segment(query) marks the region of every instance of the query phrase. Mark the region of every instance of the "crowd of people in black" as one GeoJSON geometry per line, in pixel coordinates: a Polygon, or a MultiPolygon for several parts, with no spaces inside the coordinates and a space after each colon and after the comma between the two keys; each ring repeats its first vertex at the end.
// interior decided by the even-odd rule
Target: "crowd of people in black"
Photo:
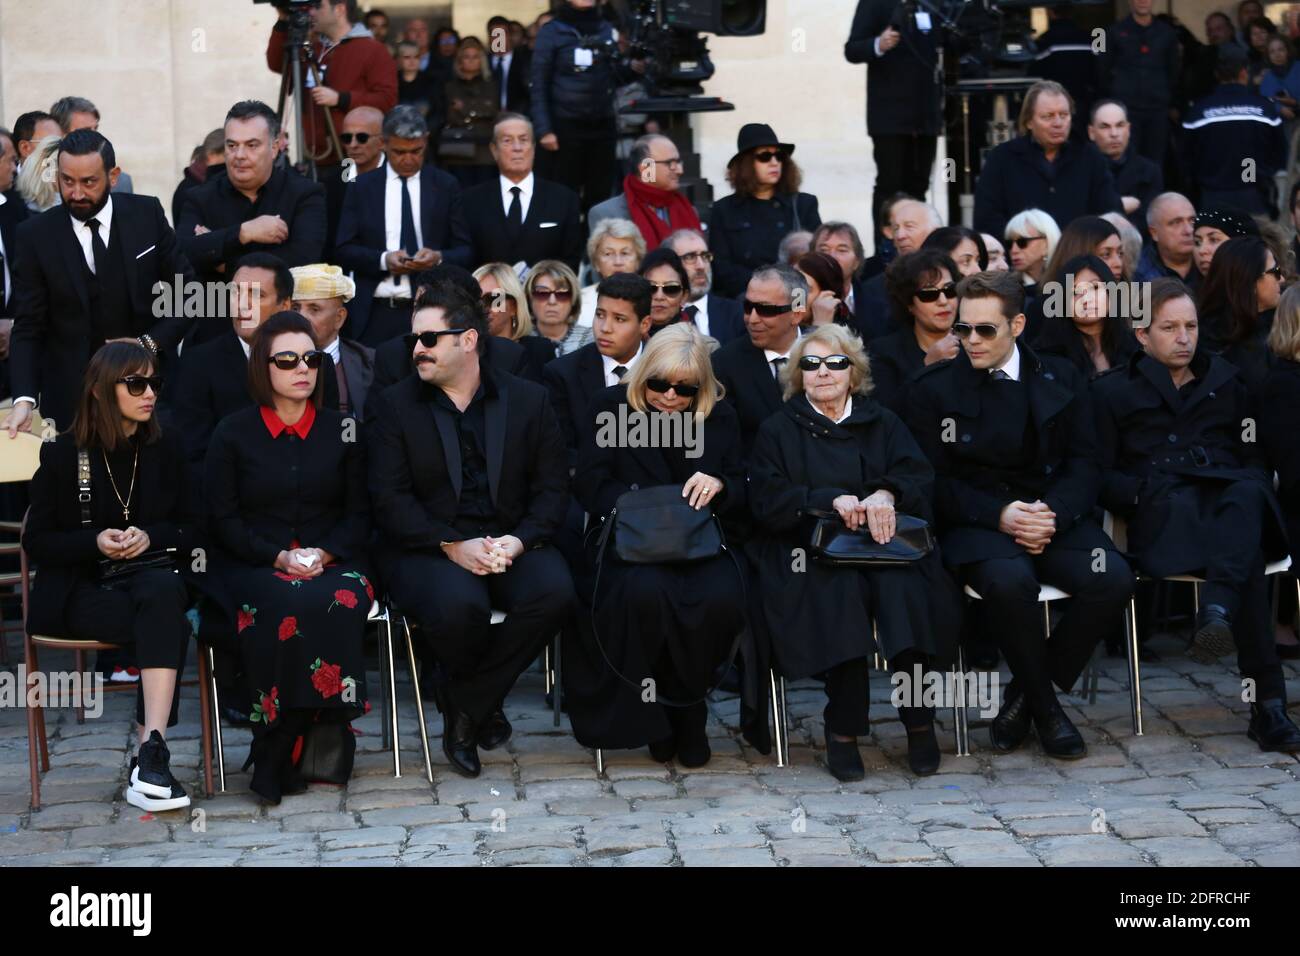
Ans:
{"type": "MultiPolygon", "coordinates": [[[[595,748],[648,747],[655,760],[708,763],[707,698],[735,659],[744,736],[767,754],[767,672],[825,682],[826,767],[839,781],[862,779],[872,656],[898,675],[947,670],[959,645],[994,647],[1013,674],[989,733],[995,751],[1015,751],[1033,731],[1046,755],[1074,760],[1087,748],[1057,695],[1072,690],[1100,642],[1114,643],[1139,578],[1202,577],[1189,655],[1209,663],[1233,652],[1252,693],[1248,735],[1264,750],[1300,753],[1280,661],[1300,650],[1269,604],[1265,569],[1300,541],[1300,296],[1290,243],[1238,190],[1205,190],[1199,203],[1125,170],[1147,102],[1095,101],[1080,144],[1070,92],[1048,80],[1025,95],[1020,138],[994,150],[979,180],[974,229],[946,222],[919,185],[884,195],[875,255],[849,221],[823,220],[786,142],[767,123],[745,123],[725,175],[734,190],[702,217],[683,190],[678,144],[655,131],[634,138],[621,184],[614,180],[613,66],[585,58],[577,39],[613,29],[593,0],[568,0],[533,33],[494,17],[490,47],[413,20],[392,59],[380,11],[359,22],[354,0],[322,0],[313,14],[325,79],[310,91],[319,122],[307,126],[321,181],[290,167],[279,117],[260,101],[238,101],[197,151],[174,197],[174,230],[156,198],[123,192],[113,144],[90,124],[67,127],[68,111],[23,115],[14,134],[0,130],[0,213],[7,409],[0,444],[37,427],[45,437],[22,542],[38,568],[28,621],[33,632],[123,644],[140,678],[139,745],[125,798],[146,810],[186,806],[165,745],[192,632],[216,650],[226,712],[254,726],[251,789],[270,803],[305,788],[295,744],[321,734],[355,747],[347,722],[369,710],[363,637],[373,602],[385,598],[419,633],[450,768],[476,777],[480,753],[510,739],[505,697],[551,637],[563,632],[565,702],[577,740],[595,748]],[[842,562],[811,547],[810,522],[870,549],[890,547],[905,529],[930,528],[935,545],[909,561],[842,562]],[[720,547],[635,540],[634,510],[652,506],[720,547]],[[9,156],[53,171],[54,199],[12,191],[9,156]],[[199,315],[172,307],[177,282],[221,293],[199,315]],[[608,426],[635,417],[650,429],[680,427],[675,441],[643,441],[608,426]],[[1045,641],[1040,586],[1068,595],[1045,641]],[[346,155],[331,157],[325,110],[334,110],[346,155]],[[1128,527],[1124,546],[1102,528],[1105,512],[1128,527]]],[[[915,774],[939,769],[934,707],[918,697],[897,707],[915,774]]],[[[858,11],[846,56],[886,64],[899,33],[858,11]]],[[[889,124],[877,128],[877,157],[894,169],[906,150],[889,124]]],[[[278,69],[285,28],[276,26],[267,61],[278,69]]]]}

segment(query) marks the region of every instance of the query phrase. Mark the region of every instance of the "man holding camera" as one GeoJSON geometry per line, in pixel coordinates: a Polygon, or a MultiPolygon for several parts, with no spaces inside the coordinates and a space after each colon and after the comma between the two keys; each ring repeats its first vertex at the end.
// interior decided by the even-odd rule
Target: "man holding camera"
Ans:
{"type": "Polygon", "coordinates": [[[267,48],[268,67],[279,74],[285,68],[284,55],[290,39],[290,19],[299,11],[306,10],[311,22],[310,43],[320,74],[318,83],[306,62],[303,69],[304,102],[311,101],[312,109],[304,109],[304,133],[305,147],[318,167],[337,167],[343,159],[332,143],[325,117],[329,110],[336,130],[340,129],[347,111],[360,106],[373,106],[385,114],[397,104],[397,77],[395,60],[358,20],[357,0],[280,0],[277,4],[280,18],[273,29],[267,48]]]}

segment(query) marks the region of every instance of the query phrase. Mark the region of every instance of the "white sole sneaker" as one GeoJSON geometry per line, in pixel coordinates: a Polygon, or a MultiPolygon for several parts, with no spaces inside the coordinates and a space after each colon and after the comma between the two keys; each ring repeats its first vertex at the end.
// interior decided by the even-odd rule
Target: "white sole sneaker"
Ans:
{"type": "Polygon", "coordinates": [[[133,787],[128,787],[125,793],[125,797],[128,803],[148,812],[161,812],[183,808],[189,806],[191,802],[190,797],[182,791],[180,796],[173,797],[169,795],[164,799],[150,796],[137,790],[133,787]]]}
{"type": "Polygon", "coordinates": [[[128,789],[158,800],[166,800],[172,798],[172,792],[170,787],[155,785],[141,781],[139,777],[139,770],[138,766],[132,769],[128,789]]]}

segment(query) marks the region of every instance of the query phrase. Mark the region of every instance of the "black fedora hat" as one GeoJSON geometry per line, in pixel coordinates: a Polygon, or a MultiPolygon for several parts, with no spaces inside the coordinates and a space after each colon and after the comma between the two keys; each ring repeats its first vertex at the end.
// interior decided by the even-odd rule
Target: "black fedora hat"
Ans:
{"type": "Polygon", "coordinates": [[[737,151],[728,164],[735,162],[738,158],[751,149],[758,147],[775,145],[787,155],[792,154],[795,148],[794,144],[780,142],[775,132],[768,124],[750,123],[743,126],[738,133],[737,142],[737,151]]]}

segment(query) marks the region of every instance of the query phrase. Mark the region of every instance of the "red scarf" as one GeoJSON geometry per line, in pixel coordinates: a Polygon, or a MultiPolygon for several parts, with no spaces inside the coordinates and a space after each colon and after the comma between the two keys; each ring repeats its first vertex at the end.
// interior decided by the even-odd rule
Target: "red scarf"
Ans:
{"type": "Polygon", "coordinates": [[[701,223],[694,208],[686,197],[679,192],[667,192],[642,182],[636,173],[626,175],[623,185],[631,219],[639,229],[649,249],[658,248],[671,232],[685,228],[701,230],[701,223]],[[665,223],[655,212],[655,208],[667,208],[669,222],[665,223]]]}

